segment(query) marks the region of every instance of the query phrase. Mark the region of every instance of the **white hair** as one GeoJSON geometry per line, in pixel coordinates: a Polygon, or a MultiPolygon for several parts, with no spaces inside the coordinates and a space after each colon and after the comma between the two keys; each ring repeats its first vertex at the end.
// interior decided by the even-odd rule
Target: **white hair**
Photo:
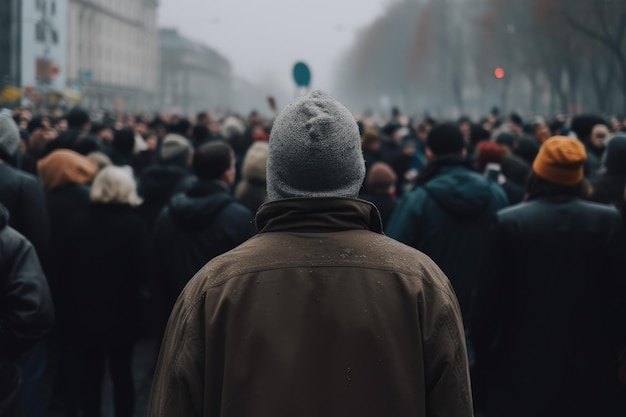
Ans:
{"type": "Polygon", "coordinates": [[[133,177],[133,173],[131,167],[124,167],[110,166],[101,170],[95,178],[91,190],[90,197],[91,201],[101,203],[113,203],[128,204],[134,207],[140,205],[143,200],[137,195],[136,182],[133,177]]]}

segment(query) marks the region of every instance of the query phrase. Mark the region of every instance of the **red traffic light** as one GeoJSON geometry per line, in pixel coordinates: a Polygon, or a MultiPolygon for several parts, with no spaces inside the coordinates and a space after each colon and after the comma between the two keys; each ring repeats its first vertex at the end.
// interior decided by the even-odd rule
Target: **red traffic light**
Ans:
{"type": "Polygon", "coordinates": [[[497,79],[501,79],[504,78],[505,74],[505,72],[503,68],[499,67],[494,70],[494,75],[497,79]]]}

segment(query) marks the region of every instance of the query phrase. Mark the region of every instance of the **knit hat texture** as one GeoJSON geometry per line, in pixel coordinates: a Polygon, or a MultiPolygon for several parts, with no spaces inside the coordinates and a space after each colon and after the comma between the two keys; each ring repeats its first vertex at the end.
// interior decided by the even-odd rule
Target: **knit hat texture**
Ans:
{"type": "Polygon", "coordinates": [[[270,200],[294,197],[357,197],[365,176],[365,165],[361,149],[359,130],[355,119],[348,109],[329,95],[319,90],[315,90],[289,104],[277,117],[270,135],[267,168],[267,192],[270,200]]]}
{"type": "Polygon", "coordinates": [[[60,149],[53,152],[45,158],[40,160],[37,165],[40,180],[45,190],[53,190],[69,184],[86,184],[91,182],[98,172],[98,166],[96,162],[74,151],[67,149],[60,149]]]}
{"type": "Polygon", "coordinates": [[[561,136],[556,136],[549,139],[542,145],[538,154],[533,164],[533,170],[537,176],[549,182],[560,185],[568,186],[575,185],[581,182],[584,176],[584,166],[586,159],[586,152],[583,144],[579,141],[572,138],[561,136]]]}
{"type": "Polygon", "coordinates": [[[451,124],[443,124],[434,127],[428,135],[426,143],[428,148],[430,149],[435,156],[459,154],[464,150],[464,139],[460,130],[455,126],[451,124]]]}
{"type": "Polygon", "coordinates": [[[17,152],[19,148],[20,137],[18,128],[14,120],[10,117],[0,113],[0,153],[7,155],[5,156],[13,157],[17,152]]]}
{"type": "Polygon", "coordinates": [[[163,142],[161,146],[159,156],[162,162],[166,162],[178,159],[188,158],[193,149],[191,143],[183,136],[176,134],[169,134],[164,137],[163,142]]]}

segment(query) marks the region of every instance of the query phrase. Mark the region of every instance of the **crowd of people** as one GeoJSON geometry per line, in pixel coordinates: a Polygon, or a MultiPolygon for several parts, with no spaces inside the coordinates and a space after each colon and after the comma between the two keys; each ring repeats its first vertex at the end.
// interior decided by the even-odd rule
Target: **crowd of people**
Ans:
{"type": "Polygon", "coordinates": [[[626,414],[626,236],[623,225],[626,206],[626,128],[620,119],[589,115],[529,122],[516,113],[504,117],[495,109],[482,120],[411,119],[395,108],[387,120],[353,115],[323,92],[313,92],[273,117],[199,114],[195,116],[91,113],[77,107],[63,113],[18,109],[0,114],[0,280],[0,371],[0,415],[41,416],[46,406],[73,416],[100,416],[105,364],[112,378],[116,417],[132,417],[135,403],[131,360],[138,337],[164,341],[155,376],[151,415],[218,415],[220,411],[304,411],[304,405],[320,413],[380,413],[469,416],[475,410],[488,416],[592,415],[615,416],[626,414]],[[326,381],[318,373],[336,353],[356,358],[340,381],[326,381]],[[304,384],[324,406],[312,404],[286,374],[297,361],[311,362],[302,368],[304,384]],[[47,366],[55,371],[50,398],[45,398],[41,380],[47,366]],[[390,367],[370,372],[365,365],[369,352],[390,367]],[[385,389],[357,382],[358,378],[379,378],[385,389]],[[315,336],[344,340],[330,348],[315,336]],[[332,235],[349,228],[377,233],[332,235]],[[372,272],[349,273],[337,268],[358,266],[372,272]],[[265,307],[254,291],[276,304],[265,307]],[[412,276],[419,276],[420,290],[411,287],[412,276]],[[275,384],[277,392],[263,391],[263,384],[275,384]],[[275,357],[278,342],[287,360],[275,357]],[[314,239],[301,237],[313,231],[323,231],[314,239]],[[344,275],[346,287],[331,281],[344,275]],[[352,301],[343,296],[348,288],[355,293],[352,301]],[[410,360],[410,347],[422,352],[410,360]],[[380,334],[370,341],[370,327],[380,334]],[[387,248],[373,253],[370,245],[387,248]]]}

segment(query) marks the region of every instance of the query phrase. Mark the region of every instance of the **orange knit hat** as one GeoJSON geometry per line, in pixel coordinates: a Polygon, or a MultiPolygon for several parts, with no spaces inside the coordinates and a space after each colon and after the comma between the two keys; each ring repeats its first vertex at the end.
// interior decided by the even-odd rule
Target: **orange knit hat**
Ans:
{"type": "Polygon", "coordinates": [[[554,136],[544,142],[533,164],[533,170],[536,175],[543,179],[552,183],[566,186],[575,185],[582,181],[584,174],[584,164],[587,158],[585,148],[581,142],[573,138],[562,136],[554,136]]]}

